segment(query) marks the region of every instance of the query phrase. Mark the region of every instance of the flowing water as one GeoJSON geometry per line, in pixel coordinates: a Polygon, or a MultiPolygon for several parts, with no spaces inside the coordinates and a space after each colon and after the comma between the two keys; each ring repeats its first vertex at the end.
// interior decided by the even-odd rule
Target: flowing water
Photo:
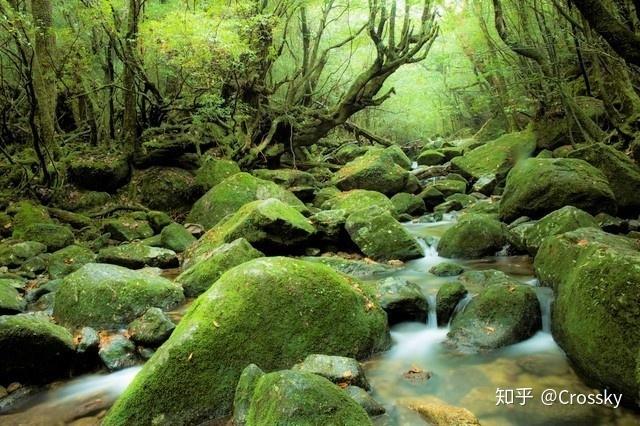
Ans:
{"type": "MultiPolygon", "coordinates": [[[[444,345],[450,327],[437,327],[435,304],[437,290],[443,283],[456,278],[438,278],[427,272],[432,266],[446,260],[437,256],[436,241],[454,221],[455,217],[447,217],[445,221],[430,224],[418,223],[406,224],[407,229],[424,241],[425,257],[408,263],[392,275],[417,283],[429,300],[428,323],[405,323],[392,327],[393,344],[390,350],[365,363],[365,368],[376,399],[385,405],[389,414],[378,419],[377,425],[428,425],[417,413],[406,408],[407,402],[432,401],[437,398],[445,403],[466,408],[475,414],[484,425],[640,425],[640,416],[621,408],[569,405],[543,406],[538,395],[545,389],[566,390],[577,393],[591,393],[595,391],[583,383],[570,366],[564,353],[554,341],[550,333],[550,308],[553,296],[551,289],[538,287],[529,257],[500,257],[461,262],[467,270],[498,269],[523,283],[534,287],[539,299],[543,316],[543,329],[527,340],[490,353],[480,354],[461,354],[453,352],[444,345]],[[497,405],[496,391],[500,389],[532,388],[534,397],[522,405],[497,405]]],[[[99,423],[98,414],[108,408],[133,379],[141,367],[134,367],[113,373],[86,375],[59,385],[55,385],[26,401],[10,415],[0,416],[0,425],[47,425],[70,424],[86,426],[99,423]]],[[[469,294],[455,309],[462,310],[473,296],[469,294]]],[[[178,321],[184,312],[180,309],[171,314],[178,321]]]]}

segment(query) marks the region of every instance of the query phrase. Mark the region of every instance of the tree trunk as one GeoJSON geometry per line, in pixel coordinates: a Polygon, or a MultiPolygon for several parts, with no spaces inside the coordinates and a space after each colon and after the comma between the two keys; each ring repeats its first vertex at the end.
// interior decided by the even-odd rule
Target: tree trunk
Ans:
{"type": "Polygon", "coordinates": [[[140,0],[129,0],[128,21],[127,33],[125,37],[123,86],[124,92],[123,140],[126,150],[135,154],[139,151],[139,140],[137,132],[137,94],[135,64],[135,53],[137,49],[137,37],[139,22],[140,6],[140,0]]]}

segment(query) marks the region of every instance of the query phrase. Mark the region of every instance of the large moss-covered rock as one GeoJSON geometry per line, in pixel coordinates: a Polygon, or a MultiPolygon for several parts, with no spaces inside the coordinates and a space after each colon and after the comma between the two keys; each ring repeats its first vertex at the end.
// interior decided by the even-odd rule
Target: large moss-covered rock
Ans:
{"type": "Polygon", "coordinates": [[[356,359],[339,356],[333,356],[318,354],[310,354],[302,362],[293,366],[292,370],[316,374],[321,376],[342,387],[349,385],[354,385],[362,388],[369,389],[369,384],[365,376],[365,373],[361,365],[356,359]]]}
{"type": "Polygon", "coordinates": [[[119,241],[133,241],[133,240],[150,238],[154,235],[154,231],[147,220],[139,220],[130,215],[104,220],[101,227],[103,232],[110,234],[110,238],[119,241]]]}
{"type": "Polygon", "coordinates": [[[593,216],[583,211],[572,206],[566,206],[549,214],[534,224],[525,227],[523,231],[524,242],[529,253],[534,256],[537,252],[544,239],[556,235],[575,230],[576,229],[586,227],[599,227],[593,216]]]}
{"type": "Polygon", "coordinates": [[[395,208],[396,214],[400,215],[405,214],[414,215],[418,215],[423,214],[426,210],[425,202],[422,198],[416,195],[407,193],[398,193],[391,198],[391,201],[395,208]]]}
{"type": "Polygon", "coordinates": [[[247,419],[247,426],[297,425],[301,426],[331,425],[335,426],[342,425],[364,426],[373,424],[364,409],[338,387],[326,379],[315,374],[288,370],[265,374],[257,383],[251,403],[247,419]]]}
{"type": "Polygon", "coordinates": [[[466,177],[477,180],[484,176],[491,175],[497,176],[499,180],[504,178],[510,169],[520,160],[531,156],[535,150],[536,146],[536,139],[534,134],[531,130],[526,130],[521,132],[506,134],[495,140],[489,142],[452,160],[452,166],[466,177]]]}
{"type": "Polygon", "coordinates": [[[535,270],[542,284],[553,287],[555,291],[555,299],[552,309],[552,331],[555,339],[565,351],[575,367],[595,386],[622,393],[625,399],[634,403],[640,390],[640,330],[637,325],[640,318],[640,256],[638,241],[605,233],[595,228],[583,228],[546,239],[541,246],[535,259],[535,270]]]}
{"type": "Polygon", "coordinates": [[[409,180],[410,173],[404,168],[396,163],[391,155],[385,150],[370,150],[364,155],[350,162],[337,171],[334,177],[333,184],[340,189],[344,191],[359,189],[377,191],[388,195],[392,195],[403,191],[409,180]]]}
{"type": "Polygon", "coordinates": [[[188,217],[187,221],[202,224],[207,230],[218,224],[225,216],[235,213],[244,205],[250,202],[275,198],[302,212],[306,210],[304,204],[291,193],[273,182],[260,179],[246,173],[239,173],[233,175],[214,187],[209,191],[194,204],[188,217]]]}
{"type": "Polygon", "coordinates": [[[6,385],[12,382],[43,384],[53,380],[67,376],[73,362],[74,350],[71,334],[63,327],[53,324],[46,316],[29,314],[18,314],[20,315],[0,316],[0,376],[0,383],[6,385]]]}
{"type": "Polygon", "coordinates": [[[348,259],[337,256],[327,256],[313,257],[309,256],[302,259],[312,262],[317,262],[330,267],[335,270],[359,279],[369,279],[376,276],[382,276],[394,271],[395,268],[385,263],[380,263],[372,262],[369,260],[362,260],[348,259]]]}
{"type": "Polygon", "coordinates": [[[244,238],[255,247],[262,251],[282,251],[294,248],[309,237],[316,231],[311,222],[295,209],[277,199],[267,199],[251,202],[243,206],[234,214],[229,216],[205,233],[198,242],[188,248],[185,254],[185,258],[192,258],[219,246],[233,241],[239,238],[244,238]]]}
{"type": "Polygon", "coordinates": [[[76,245],[71,245],[55,252],[50,255],[48,262],[48,271],[51,279],[56,279],[61,278],[75,271],[84,265],[95,261],[95,254],[90,250],[84,247],[76,245]]]}
{"type": "Polygon", "coordinates": [[[588,144],[573,151],[569,154],[569,158],[578,158],[586,161],[598,169],[606,176],[615,197],[620,212],[636,216],[640,210],[640,168],[625,154],[609,146],[599,143],[588,144]]]}
{"type": "Polygon", "coordinates": [[[24,241],[26,242],[0,244],[0,266],[16,267],[21,265],[28,260],[45,252],[47,248],[44,244],[33,241],[24,241]]]}
{"type": "Polygon", "coordinates": [[[140,243],[135,242],[116,246],[108,247],[100,250],[97,256],[97,261],[101,263],[105,263],[122,266],[134,269],[139,269],[146,266],[164,268],[173,268],[179,266],[179,261],[175,252],[164,248],[153,247],[140,243]]]}
{"type": "Polygon", "coordinates": [[[444,197],[448,197],[455,194],[464,194],[466,191],[467,185],[466,181],[464,181],[457,179],[450,179],[440,179],[426,185],[424,189],[423,188],[423,193],[430,191],[432,189],[436,190],[443,194],[444,197]]]}
{"type": "Polygon", "coordinates": [[[115,265],[89,263],[65,278],[56,293],[53,312],[56,319],[62,324],[73,327],[89,326],[96,328],[116,328],[127,324],[144,313],[149,307],[158,307],[164,309],[172,309],[181,303],[184,299],[182,288],[166,279],[143,271],[134,271],[115,265]]]}
{"type": "Polygon", "coordinates": [[[316,188],[318,184],[315,177],[310,173],[294,169],[278,169],[276,170],[266,169],[253,170],[253,175],[261,179],[271,181],[286,188],[295,192],[306,188],[311,189],[316,188]]]}
{"type": "Polygon", "coordinates": [[[385,314],[359,283],[322,265],[288,258],[261,258],[245,263],[228,271],[205,293],[199,297],[168,340],[147,363],[105,418],[104,426],[128,424],[196,424],[206,419],[222,416],[230,412],[235,388],[241,373],[248,364],[255,363],[266,371],[289,367],[309,354],[318,353],[361,358],[387,347],[389,340],[385,314]]]}
{"type": "Polygon", "coordinates": [[[53,222],[48,213],[47,209],[42,206],[33,203],[29,201],[21,201],[10,205],[7,211],[8,214],[13,215],[12,226],[13,232],[23,232],[25,228],[32,225],[45,223],[49,224],[53,222]]]}
{"type": "Polygon", "coordinates": [[[49,252],[55,251],[70,245],[74,242],[74,234],[68,227],[51,223],[34,223],[21,228],[14,228],[13,237],[24,241],[35,241],[44,244],[49,252]]]}
{"type": "Polygon", "coordinates": [[[358,246],[363,253],[376,260],[408,260],[424,256],[424,252],[417,239],[406,230],[389,212],[378,207],[375,206],[359,210],[349,216],[346,223],[346,229],[354,243],[358,246]]]}
{"type": "Polygon", "coordinates": [[[150,208],[165,211],[172,211],[176,210],[183,211],[191,205],[200,195],[202,190],[197,183],[193,174],[186,170],[174,167],[153,167],[139,172],[134,176],[132,188],[137,191],[141,202],[146,206],[150,208]]]}
{"type": "Polygon", "coordinates": [[[127,158],[121,155],[104,153],[95,153],[90,155],[85,154],[81,155],[73,156],[70,160],[68,168],[70,180],[81,188],[92,190],[113,192],[122,186],[126,184],[130,176],[131,169],[127,158]]]}
{"type": "Polygon", "coordinates": [[[452,258],[472,259],[487,256],[494,255],[502,249],[508,242],[508,231],[505,225],[489,215],[475,214],[463,216],[458,223],[447,230],[443,235],[438,244],[438,254],[443,257],[452,258]]]}
{"type": "Polygon", "coordinates": [[[160,235],[160,241],[162,246],[176,252],[182,252],[188,248],[192,244],[196,241],[195,237],[183,226],[177,223],[172,223],[163,228],[160,235]]]}
{"type": "Polygon", "coordinates": [[[427,149],[420,153],[417,159],[417,162],[419,165],[430,166],[443,164],[447,162],[446,156],[438,150],[432,149],[427,149]]]}
{"type": "Polygon", "coordinates": [[[376,286],[376,295],[381,306],[387,314],[389,325],[392,325],[403,322],[411,321],[424,323],[427,319],[428,307],[428,303],[426,298],[417,284],[400,279],[396,277],[389,277],[379,282],[376,286]]]}
{"type": "Polygon", "coordinates": [[[233,175],[241,172],[240,168],[234,161],[225,159],[220,159],[209,156],[206,156],[202,161],[201,167],[197,170],[195,175],[196,183],[200,185],[206,192],[227,178],[233,175]]]}
{"type": "Polygon", "coordinates": [[[541,326],[541,315],[539,303],[535,293],[531,287],[524,285],[509,285],[495,284],[489,286],[471,300],[464,310],[453,318],[450,331],[448,335],[450,342],[460,350],[467,351],[490,350],[513,344],[526,339],[533,335],[541,326]]]}
{"type": "Polygon", "coordinates": [[[0,315],[9,315],[23,312],[26,308],[26,303],[17,290],[8,280],[0,280],[0,315]]]}
{"type": "Polygon", "coordinates": [[[249,242],[244,238],[240,238],[236,240],[210,250],[201,250],[191,258],[185,262],[186,269],[177,277],[176,281],[183,286],[186,297],[196,296],[204,292],[219,279],[222,274],[231,268],[253,259],[263,257],[263,253],[253,248],[249,242]]]}
{"type": "Polygon", "coordinates": [[[438,325],[443,326],[448,324],[461,300],[469,293],[462,283],[458,282],[450,282],[442,285],[438,290],[436,298],[436,313],[438,325]]]}
{"type": "Polygon", "coordinates": [[[332,243],[340,245],[351,242],[345,229],[345,225],[348,214],[346,210],[338,209],[340,210],[323,210],[311,216],[309,219],[316,229],[316,233],[315,238],[322,243],[332,243]]]}
{"type": "Polygon", "coordinates": [[[616,213],[616,199],[605,176],[598,170],[583,160],[575,159],[544,159],[532,158],[519,162],[509,173],[500,207],[500,215],[503,220],[508,221],[514,220],[521,216],[527,216],[533,218],[539,218],[568,204],[594,214],[602,212],[616,213]]]}
{"type": "Polygon", "coordinates": [[[351,191],[341,192],[330,198],[322,204],[322,208],[326,210],[344,210],[349,214],[351,214],[358,210],[370,207],[371,206],[377,206],[391,213],[395,214],[395,208],[392,202],[384,194],[375,191],[361,190],[353,190],[351,191]]]}

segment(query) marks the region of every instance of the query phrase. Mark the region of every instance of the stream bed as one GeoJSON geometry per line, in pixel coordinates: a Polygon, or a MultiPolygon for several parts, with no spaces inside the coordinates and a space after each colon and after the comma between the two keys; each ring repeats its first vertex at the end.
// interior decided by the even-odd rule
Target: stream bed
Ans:
{"type": "MultiPolygon", "coordinates": [[[[435,247],[438,239],[454,220],[435,223],[408,223],[406,228],[425,241],[426,257],[409,262],[392,276],[412,281],[420,286],[430,303],[428,323],[402,323],[391,328],[393,344],[390,350],[373,358],[364,364],[375,398],[387,408],[388,414],[376,420],[376,424],[390,426],[428,425],[426,421],[406,407],[407,401],[428,401],[435,397],[447,404],[466,408],[476,415],[483,425],[640,425],[640,415],[626,409],[584,405],[542,405],[539,394],[546,389],[565,390],[576,393],[595,393],[573,371],[564,353],[555,342],[550,332],[550,308],[553,297],[551,289],[540,287],[533,274],[532,259],[526,256],[492,258],[460,262],[467,270],[498,269],[527,285],[534,286],[541,305],[543,329],[527,340],[489,353],[461,354],[449,350],[444,344],[450,327],[436,327],[435,296],[440,285],[455,278],[439,278],[427,272],[431,267],[446,260],[438,256],[435,247]],[[533,397],[521,406],[517,398],[512,405],[498,405],[497,389],[531,389],[533,397]]],[[[98,414],[108,409],[140,370],[139,366],[111,373],[84,375],[64,383],[53,384],[44,391],[27,398],[9,414],[0,416],[0,425],[95,425],[99,423],[98,414]]],[[[467,296],[457,307],[462,310],[471,297],[467,296]]],[[[183,308],[173,313],[174,319],[179,319],[183,313],[183,308]]]]}

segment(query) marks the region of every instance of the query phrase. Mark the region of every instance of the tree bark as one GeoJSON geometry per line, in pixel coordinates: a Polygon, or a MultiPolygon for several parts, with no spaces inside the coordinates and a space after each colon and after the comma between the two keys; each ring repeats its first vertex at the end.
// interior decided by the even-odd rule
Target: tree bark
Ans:
{"type": "Polygon", "coordinates": [[[137,41],[139,21],[139,16],[141,8],[140,0],[129,0],[127,32],[125,37],[124,46],[124,73],[123,77],[124,97],[123,136],[123,140],[126,150],[135,154],[139,151],[139,143],[137,131],[137,94],[135,64],[135,53],[138,45],[137,41]]]}

